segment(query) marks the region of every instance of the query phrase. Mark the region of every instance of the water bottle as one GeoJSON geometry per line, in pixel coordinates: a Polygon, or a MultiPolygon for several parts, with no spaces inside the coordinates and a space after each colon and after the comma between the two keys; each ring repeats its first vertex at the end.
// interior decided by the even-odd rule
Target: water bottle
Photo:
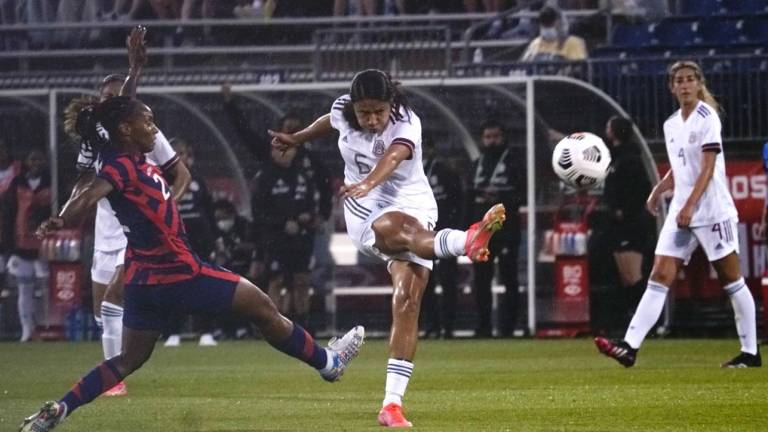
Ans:
{"type": "Polygon", "coordinates": [[[586,234],[582,232],[580,232],[576,234],[575,242],[576,240],[576,253],[579,255],[586,255],[587,251],[586,238],[586,234]]]}
{"type": "Polygon", "coordinates": [[[473,62],[475,64],[479,64],[483,63],[484,58],[482,48],[479,47],[474,50],[472,63],[473,62]]]}

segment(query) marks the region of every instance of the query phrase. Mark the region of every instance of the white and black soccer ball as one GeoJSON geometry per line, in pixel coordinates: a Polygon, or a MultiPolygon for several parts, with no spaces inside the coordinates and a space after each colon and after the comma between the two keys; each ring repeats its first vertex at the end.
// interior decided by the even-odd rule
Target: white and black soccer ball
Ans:
{"type": "Polygon", "coordinates": [[[571,186],[578,189],[587,189],[596,186],[606,178],[611,161],[610,151],[601,138],[593,134],[585,132],[577,132],[569,135],[562,139],[555,147],[552,157],[552,165],[555,172],[562,181],[571,186]]]}

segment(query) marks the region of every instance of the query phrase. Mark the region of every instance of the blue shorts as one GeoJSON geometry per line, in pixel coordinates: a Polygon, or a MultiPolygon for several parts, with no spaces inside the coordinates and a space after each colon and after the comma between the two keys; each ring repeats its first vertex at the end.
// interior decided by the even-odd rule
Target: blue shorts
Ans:
{"type": "Polygon", "coordinates": [[[214,315],[231,311],[235,289],[240,279],[239,275],[230,272],[219,267],[204,263],[198,275],[190,279],[170,284],[139,285],[135,284],[125,285],[124,302],[124,314],[123,323],[125,327],[136,330],[150,330],[163,331],[167,326],[168,320],[181,315],[205,313],[203,314],[214,315]]]}

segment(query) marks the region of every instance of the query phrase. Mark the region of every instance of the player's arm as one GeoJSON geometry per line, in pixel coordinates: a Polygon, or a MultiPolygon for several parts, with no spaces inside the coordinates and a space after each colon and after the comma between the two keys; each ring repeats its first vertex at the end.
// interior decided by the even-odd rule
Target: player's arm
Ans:
{"type": "Polygon", "coordinates": [[[678,226],[687,227],[690,223],[693,214],[693,210],[709,184],[713,176],[717,154],[720,151],[710,151],[706,150],[702,152],[701,171],[695,183],[692,191],[685,203],[683,207],[678,214],[677,219],[678,226]]]}
{"type": "Polygon", "coordinates": [[[662,194],[668,190],[674,189],[674,178],[672,169],[669,169],[663,178],[656,185],[652,190],[646,202],[646,207],[649,212],[655,216],[658,216],[659,212],[659,201],[662,194]]]}
{"type": "Polygon", "coordinates": [[[272,137],[272,146],[282,150],[300,145],[305,142],[329,135],[334,131],[331,122],[331,114],[326,114],[320,117],[307,127],[293,134],[289,134],[268,130],[269,135],[272,137]]]}
{"type": "Polygon", "coordinates": [[[174,201],[178,201],[186,191],[191,181],[191,174],[189,170],[181,160],[179,160],[168,168],[167,169],[167,173],[173,178],[172,191],[172,196],[174,201]]]}
{"type": "Polygon", "coordinates": [[[132,29],[131,33],[126,40],[126,45],[128,50],[129,68],[129,72],[120,92],[120,96],[128,96],[135,100],[138,83],[143,67],[146,63],[147,59],[144,37],[146,33],[146,28],[142,26],[138,26],[132,29]]]}
{"type": "Polygon", "coordinates": [[[345,197],[361,198],[368,194],[368,192],[386,180],[395,170],[399,166],[401,162],[411,157],[412,153],[411,147],[404,145],[398,145],[395,140],[364,180],[359,183],[350,185],[344,185],[341,189],[341,194],[345,197]]]}
{"type": "Polygon", "coordinates": [[[42,223],[36,232],[36,237],[41,238],[50,233],[68,226],[73,226],[79,223],[85,213],[94,207],[100,199],[106,197],[114,188],[112,184],[105,180],[100,178],[95,178],[90,185],[65,204],[57,216],[51,217],[42,223]]]}

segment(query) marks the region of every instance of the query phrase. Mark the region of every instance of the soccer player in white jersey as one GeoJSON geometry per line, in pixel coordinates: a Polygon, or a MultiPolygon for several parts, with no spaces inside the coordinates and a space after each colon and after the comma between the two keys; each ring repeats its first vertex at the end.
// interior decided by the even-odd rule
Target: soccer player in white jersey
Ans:
{"type": "MultiPolygon", "coordinates": [[[[123,288],[123,263],[127,241],[121,225],[106,198],[98,201],[94,237],[94,252],[91,272],[93,305],[95,319],[102,332],[102,344],[105,361],[120,353],[122,348],[123,288]]],[[[134,97],[139,75],[146,58],[143,38],[146,30],[140,26],[132,31],[128,44],[130,70],[127,78],[120,75],[110,75],[104,78],[99,89],[99,103],[123,93],[134,97]]],[[[157,166],[174,178],[172,189],[174,199],[178,199],[184,192],[191,179],[189,171],[180,160],[161,131],[156,134],[154,150],[146,155],[149,162],[157,166]]],[[[69,200],[74,198],[92,182],[98,170],[97,158],[85,138],[78,154],[77,165],[80,175],[69,200]]],[[[84,106],[81,99],[73,102],[66,112],[69,119],[65,121],[65,129],[76,129],[77,118],[83,111],[84,106]]],[[[127,394],[127,389],[122,381],[104,395],[119,396],[127,394]]]]}
{"type": "Polygon", "coordinates": [[[741,345],[741,353],[720,366],[725,367],[761,367],[761,357],[758,349],[754,300],[742,276],[738,257],[739,243],[737,229],[738,215],[727,185],[721,135],[721,122],[718,116],[718,104],[709,92],[701,69],[695,62],[681,61],[670,65],[668,76],[669,88],[681,107],[664,122],[664,135],[671,168],[650,193],[646,207],[654,214],[658,213],[660,198],[665,191],[673,189],[673,198],[657,244],[653,267],[647,287],[622,341],[613,341],[599,337],[594,340],[598,350],[628,368],[635,364],[637,352],[647,334],[661,314],[670,287],[675,280],[680,266],[687,263],[695,249],[701,245],[733,305],[737,330],[741,345]]]}
{"type": "Polygon", "coordinates": [[[293,134],[270,131],[275,147],[283,149],[332,133],[335,128],[340,134],[338,144],[345,166],[345,183],[340,192],[344,196],[345,217],[348,234],[358,249],[364,253],[381,258],[387,262],[394,290],[392,302],[393,321],[391,329],[384,401],[378,419],[380,424],[389,427],[410,427],[411,423],[405,419],[402,409],[402,399],[414,367],[413,363],[418,337],[418,317],[422,296],[435,258],[466,255],[473,261],[488,260],[488,242],[492,234],[500,228],[505,218],[504,205],[493,206],[480,222],[475,223],[466,231],[446,229],[436,233],[432,231],[437,219],[437,206],[422,164],[422,135],[420,119],[411,109],[396,83],[384,71],[366,70],[357,74],[352,81],[350,93],[339,98],[333,103],[330,113],[322,116],[306,128],[293,134]]]}

